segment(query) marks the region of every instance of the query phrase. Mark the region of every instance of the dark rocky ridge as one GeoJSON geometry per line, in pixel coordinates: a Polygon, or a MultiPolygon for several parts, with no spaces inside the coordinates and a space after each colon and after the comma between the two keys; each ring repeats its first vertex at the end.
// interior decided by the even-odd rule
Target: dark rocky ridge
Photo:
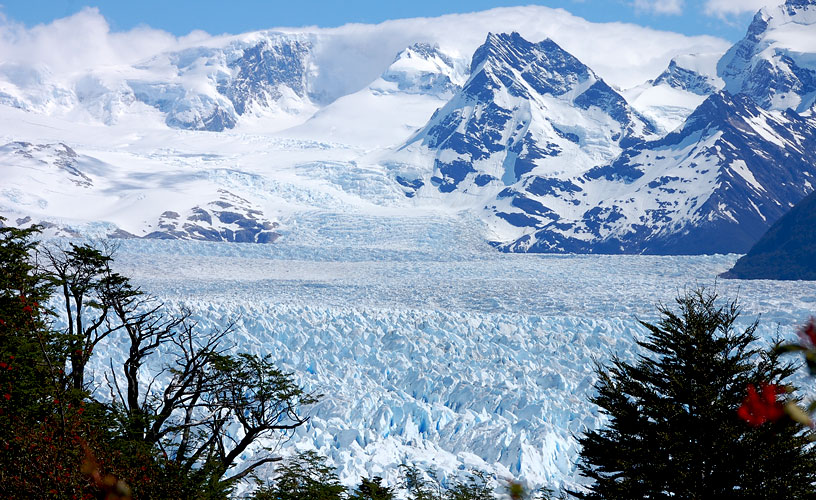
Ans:
{"type": "Polygon", "coordinates": [[[799,280],[816,280],[816,192],[804,199],[774,224],[746,255],[739,259],[731,270],[721,275],[725,278],[742,279],[799,280]]]}

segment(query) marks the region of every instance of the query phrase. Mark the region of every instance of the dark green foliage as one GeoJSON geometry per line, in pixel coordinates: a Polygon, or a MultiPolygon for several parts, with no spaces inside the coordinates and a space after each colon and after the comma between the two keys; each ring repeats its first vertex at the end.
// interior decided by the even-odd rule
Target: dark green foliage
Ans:
{"type": "Polygon", "coordinates": [[[402,465],[403,479],[402,487],[407,494],[406,498],[409,500],[442,500],[442,491],[436,479],[435,471],[428,471],[429,480],[425,478],[422,471],[414,465],[402,465]]]}
{"type": "Polygon", "coordinates": [[[280,467],[272,485],[257,490],[252,498],[256,500],[337,500],[345,498],[346,489],[341,485],[337,476],[333,469],[326,465],[324,458],[311,451],[308,451],[288,460],[280,467]]]}
{"type": "Polygon", "coordinates": [[[130,498],[227,499],[235,482],[253,473],[258,466],[278,460],[271,452],[234,470],[237,458],[259,439],[296,428],[307,420],[299,414],[300,407],[316,400],[294,383],[290,374],[279,371],[270,359],[244,354],[226,355],[221,343],[231,327],[201,337],[185,312],[178,317],[167,314],[159,303],[130,284],[129,280],[111,270],[111,254],[86,245],[70,245],[69,249],[38,252],[36,227],[24,230],[3,226],[0,218],[0,498],[130,498]],[[112,403],[97,403],[86,391],[86,368],[98,343],[112,334],[130,346],[123,367],[109,362],[112,378],[104,377],[115,399],[112,403]],[[161,350],[170,381],[163,386],[154,379],[145,384],[141,366],[161,350]],[[56,304],[68,321],[65,330],[52,329],[47,303],[56,304]],[[234,422],[241,426],[240,438],[232,439],[224,430],[234,422]],[[159,396],[148,394],[148,385],[158,392],[159,396]],[[47,266],[36,260],[44,255],[47,266]]]}
{"type": "Polygon", "coordinates": [[[55,380],[59,378],[61,348],[57,337],[46,328],[49,313],[42,307],[50,295],[50,283],[37,269],[34,252],[37,245],[31,239],[39,232],[37,227],[22,230],[11,227],[0,227],[0,433],[7,428],[8,418],[42,418],[53,410],[53,401],[63,394],[55,380]]]}
{"type": "Polygon", "coordinates": [[[489,484],[489,482],[485,474],[479,471],[473,471],[468,477],[466,481],[457,481],[453,487],[447,490],[444,496],[445,500],[492,500],[495,498],[493,489],[489,484]]]}
{"type": "Polygon", "coordinates": [[[747,384],[784,383],[794,370],[791,366],[781,364],[776,354],[756,348],[755,323],[742,331],[733,327],[740,310],[735,302],[719,305],[715,294],[699,289],[677,298],[677,313],[666,307],[659,307],[662,318],[657,324],[642,323],[649,331],[648,340],[638,343],[647,352],[633,365],[614,358],[610,367],[598,367],[597,395],[592,399],[610,419],[608,427],[588,433],[579,440],[583,447],[578,468],[592,483],[590,492],[575,496],[588,499],[679,498],[755,499],[813,498],[816,478],[816,457],[808,440],[793,421],[785,419],[753,428],[738,417],[737,411],[745,397],[747,384]]]}
{"type": "Polygon", "coordinates": [[[739,259],[731,270],[723,274],[724,278],[790,280],[816,280],[816,193],[812,193],[801,201],[775,223],[749,251],[746,255],[739,259]]]}
{"type": "Polygon", "coordinates": [[[361,483],[349,497],[349,500],[392,500],[395,498],[393,489],[382,485],[382,477],[375,476],[373,479],[361,478],[361,483]]]}

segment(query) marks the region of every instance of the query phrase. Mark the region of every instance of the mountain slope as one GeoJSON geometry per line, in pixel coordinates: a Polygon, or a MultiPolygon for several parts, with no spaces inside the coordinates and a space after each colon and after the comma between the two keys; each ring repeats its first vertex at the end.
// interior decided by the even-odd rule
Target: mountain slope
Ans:
{"type": "Polygon", "coordinates": [[[526,215],[517,200],[531,198],[544,207],[553,206],[564,199],[576,205],[578,217],[572,220],[562,217],[546,222],[542,228],[503,248],[507,250],[625,253],[691,254],[745,252],[770,224],[813,189],[812,184],[816,178],[816,163],[811,152],[816,145],[816,123],[791,112],[768,112],[759,108],[747,97],[720,93],[712,96],[692,114],[684,126],[663,139],[627,149],[614,163],[593,169],[580,177],[560,180],[542,179],[528,185],[526,191],[512,194],[517,213],[526,215]]]}
{"type": "Polygon", "coordinates": [[[745,37],[728,51],[718,64],[718,72],[725,82],[725,89],[734,94],[741,93],[749,96],[764,108],[782,110],[790,108],[800,112],[805,111],[816,103],[816,27],[816,0],[789,0],[779,7],[762,9],[755,16],[745,37]]]}
{"type": "Polygon", "coordinates": [[[90,234],[101,237],[163,239],[183,239],[236,242],[272,243],[280,236],[276,231],[278,223],[267,216],[257,201],[249,201],[244,193],[236,194],[233,187],[201,173],[172,172],[160,167],[151,171],[131,172],[116,172],[116,167],[97,158],[77,152],[65,144],[35,144],[23,142],[14,142],[0,146],[0,162],[3,166],[3,188],[0,192],[0,203],[12,202],[14,206],[0,206],[0,212],[8,214],[17,225],[39,223],[48,229],[51,236],[75,236],[90,234]],[[87,219],[95,221],[89,225],[87,219]]]}
{"type": "Polygon", "coordinates": [[[620,150],[620,145],[636,142],[653,132],[651,125],[640,118],[626,103],[624,99],[585,65],[549,39],[533,44],[516,33],[508,34],[489,34],[485,42],[474,54],[469,78],[462,88],[395,156],[394,162],[426,162],[425,170],[433,173],[420,180],[423,184],[429,181],[440,193],[474,192],[499,189],[504,185],[514,184],[533,171],[560,172],[566,170],[572,172],[587,168],[600,158],[613,158],[620,150]]]}
{"type": "Polygon", "coordinates": [[[750,250],[747,254],[738,260],[732,269],[721,276],[726,278],[784,280],[816,280],[816,193],[812,193],[794,207],[774,224],[750,250]]]}

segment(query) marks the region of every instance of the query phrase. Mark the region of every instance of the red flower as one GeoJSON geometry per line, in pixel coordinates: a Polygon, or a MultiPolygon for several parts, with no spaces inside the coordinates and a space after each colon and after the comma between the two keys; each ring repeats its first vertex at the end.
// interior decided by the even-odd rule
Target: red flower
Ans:
{"type": "Polygon", "coordinates": [[[807,324],[799,329],[797,333],[798,333],[802,346],[810,348],[816,347],[816,318],[811,317],[807,324]]]}
{"type": "Polygon", "coordinates": [[[739,417],[746,421],[751,426],[758,427],[767,422],[779,420],[785,413],[783,404],[777,400],[777,396],[785,393],[784,388],[773,384],[760,384],[761,395],[756,389],[753,384],[749,384],[747,388],[747,396],[738,410],[739,417]]]}
{"type": "Polygon", "coordinates": [[[4,362],[0,362],[0,369],[6,369],[8,365],[4,362]]]}
{"type": "Polygon", "coordinates": [[[11,398],[11,394],[6,393],[5,395],[4,393],[4,397],[6,400],[10,400],[11,398]]]}

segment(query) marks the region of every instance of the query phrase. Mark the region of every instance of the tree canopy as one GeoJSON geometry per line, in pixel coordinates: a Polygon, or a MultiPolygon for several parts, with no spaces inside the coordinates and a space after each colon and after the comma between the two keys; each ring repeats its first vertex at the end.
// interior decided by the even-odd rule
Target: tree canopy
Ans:
{"type": "Polygon", "coordinates": [[[588,491],[574,494],[583,499],[683,498],[753,499],[812,498],[816,490],[816,456],[812,445],[800,426],[788,418],[762,418],[749,425],[737,413],[746,401],[746,387],[760,387],[765,399],[753,398],[755,403],[780,409],[787,392],[778,390],[787,384],[794,367],[780,362],[777,353],[759,348],[755,334],[756,322],[740,330],[735,324],[741,310],[736,302],[721,303],[714,292],[700,289],[681,295],[676,301],[676,309],[660,306],[661,319],[656,323],[641,322],[648,332],[647,339],[637,343],[645,350],[633,364],[615,357],[609,366],[598,366],[597,394],[591,399],[609,419],[607,427],[586,433],[580,440],[582,448],[579,464],[580,472],[591,481],[588,491]]]}

